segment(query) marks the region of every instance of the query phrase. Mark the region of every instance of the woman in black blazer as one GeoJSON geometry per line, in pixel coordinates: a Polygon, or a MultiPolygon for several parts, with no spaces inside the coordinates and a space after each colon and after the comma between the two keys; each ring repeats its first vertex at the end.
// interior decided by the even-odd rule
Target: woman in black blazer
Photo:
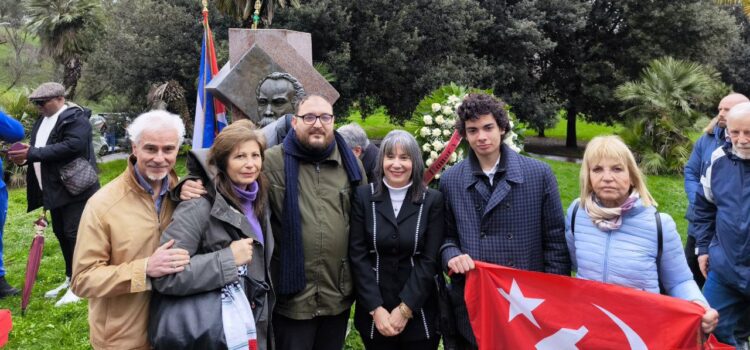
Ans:
{"type": "Polygon", "coordinates": [[[435,277],[439,272],[437,260],[438,250],[443,238],[443,200],[440,192],[426,187],[422,182],[424,169],[420,148],[413,136],[404,131],[394,130],[387,134],[381,144],[375,182],[357,188],[352,205],[349,250],[357,299],[354,323],[360,334],[367,349],[437,349],[440,336],[436,333],[437,307],[435,277]]]}

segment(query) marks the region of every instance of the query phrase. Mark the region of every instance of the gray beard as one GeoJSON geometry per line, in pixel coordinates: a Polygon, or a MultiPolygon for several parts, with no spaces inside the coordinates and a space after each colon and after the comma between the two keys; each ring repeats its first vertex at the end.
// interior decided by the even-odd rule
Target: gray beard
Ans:
{"type": "Polygon", "coordinates": [[[732,149],[732,153],[736,156],[741,159],[746,160],[750,159],[750,150],[743,151],[747,153],[743,153],[733,146],[732,149]]]}
{"type": "Polygon", "coordinates": [[[168,176],[168,173],[163,176],[159,177],[157,177],[149,175],[146,176],[149,180],[154,181],[161,181],[168,176]]]}

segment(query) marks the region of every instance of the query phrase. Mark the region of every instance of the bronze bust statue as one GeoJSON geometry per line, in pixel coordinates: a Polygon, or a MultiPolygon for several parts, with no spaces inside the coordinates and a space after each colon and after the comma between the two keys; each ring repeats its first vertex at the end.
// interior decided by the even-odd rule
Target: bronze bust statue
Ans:
{"type": "Polygon", "coordinates": [[[293,114],[296,103],[305,93],[303,86],[296,78],[287,73],[275,72],[270,74],[260,81],[256,91],[257,100],[258,126],[262,128],[285,114],[293,114]]]}

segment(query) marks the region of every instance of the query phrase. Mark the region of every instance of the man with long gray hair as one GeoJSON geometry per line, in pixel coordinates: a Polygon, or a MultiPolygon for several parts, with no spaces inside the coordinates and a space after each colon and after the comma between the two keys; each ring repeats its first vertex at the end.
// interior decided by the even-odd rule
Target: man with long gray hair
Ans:
{"type": "Polygon", "coordinates": [[[128,129],[132,144],[132,152],[125,171],[95,194],[87,203],[80,222],[79,239],[75,249],[72,288],[77,295],[90,298],[89,309],[90,341],[94,349],[149,349],[147,330],[151,285],[149,279],[180,272],[189,261],[188,251],[172,247],[174,240],[159,246],[160,235],[169,223],[175,206],[166,193],[177,182],[177,176],[173,169],[186,130],[179,116],[161,110],[143,113],[131,123],[128,129]]]}

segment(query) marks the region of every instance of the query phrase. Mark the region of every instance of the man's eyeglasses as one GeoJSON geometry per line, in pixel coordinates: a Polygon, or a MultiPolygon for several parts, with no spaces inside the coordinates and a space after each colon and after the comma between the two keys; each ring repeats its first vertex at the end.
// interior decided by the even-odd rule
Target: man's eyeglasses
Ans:
{"type": "Polygon", "coordinates": [[[302,119],[305,124],[311,125],[315,124],[316,120],[318,119],[320,120],[321,124],[329,124],[333,121],[334,117],[333,115],[329,114],[325,114],[317,115],[310,113],[309,114],[301,115],[294,115],[297,117],[302,119]]]}
{"type": "Polygon", "coordinates": [[[32,101],[33,104],[39,107],[43,107],[49,100],[36,100],[32,101]]]}

